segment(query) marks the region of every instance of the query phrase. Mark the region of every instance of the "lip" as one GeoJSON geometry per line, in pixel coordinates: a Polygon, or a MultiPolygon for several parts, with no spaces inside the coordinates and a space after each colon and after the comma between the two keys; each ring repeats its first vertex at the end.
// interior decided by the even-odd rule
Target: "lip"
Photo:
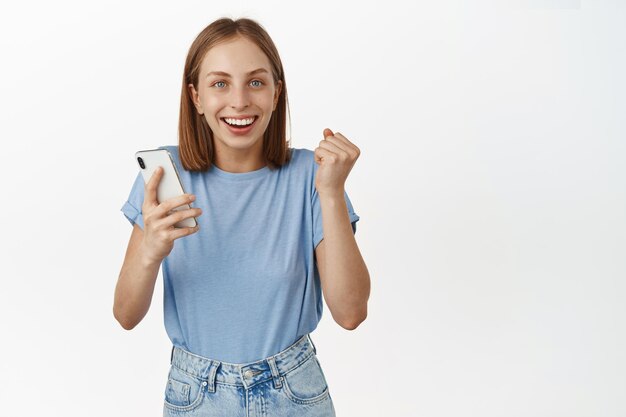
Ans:
{"type": "Polygon", "coordinates": [[[228,118],[236,119],[238,120],[245,119],[253,117],[258,117],[257,115],[251,114],[252,115],[247,115],[231,116],[227,116],[221,117],[221,119],[228,118]]]}
{"type": "MultiPolygon", "coordinates": [[[[259,117],[255,115],[250,115],[252,116],[240,117],[235,117],[235,119],[244,119],[252,117],[254,117],[254,119],[253,123],[249,125],[245,128],[244,129],[240,128],[235,128],[231,127],[228,123],[225,122],[224,118],[220,118],[220,120],[232,134],[237,135],[239,136],[248,134],[255,126],[256,122],[257,122],[259,117]]],[[[232,117],[227,117],[230,118],[232,117]]]]}

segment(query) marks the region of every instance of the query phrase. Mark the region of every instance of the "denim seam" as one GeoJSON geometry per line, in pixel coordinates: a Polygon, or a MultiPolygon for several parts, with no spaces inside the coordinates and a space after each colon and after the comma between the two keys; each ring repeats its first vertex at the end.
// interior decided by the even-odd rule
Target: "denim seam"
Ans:
{"type": "MultiPolygon", "coordinates": [[[[207,380],[200,375],[189,372],[176,365],[173,360],[174,354],[174,348],[177,348],[184,355],[192,356],[201,360],[202,362],[211,361],[210,359],[197,355],[182,348],[175,346],[172,350],[172,356],[171,365],[181,372],[191,377],[198,379],[202,381],[207,380]]],[[[283,372],[279,372],[280,377],[284,376],[296,370],[317,353],[311,339],[311,349],[309,354],[293,367],[283,372]]],[[[217,378],[214,378],[214,384],[216,384],[233,387],[244,387],[244,384],[234,384],[217,380],[217,378]]],[[[270,357],[278,360],[280,356],[290,348],[287,348],[282,351],[270,357]]],[[[250,386],[251,387],[264,382],[272,380],[273,376],[256,382],[255,384],[250,386]]],[[[253,362],[246,363],[247,366],[258,364],[260,364],[267,361],[265,360],[261,360],[253,362]]],[[[243,364],[237,364],[219,361],[222,365],[229,365],[240,366],[243,364]]],[[[296,343],[304,339],[306,341],[306,336],[302,336],[296,343]]],[[[289,358],[280,358],[284,361],[289,361],[289,358]]],[[[212,363],[209,362],[209,371],[212,363]]],[[[185,362],[183,358],[183,363],[185,362]]]]}
{"type": "Polygon", "coordinates": [[[281,374],[281,376],[284,376],[290,373],[295,370],[301,366],[310,358],[315,354],[312,352],[307,356],[299,363],[293,367],[281,374]]]}
{"type": "MultiPolygon", "coordinates": [[[[209,358],[206,358],[188,351],[180,347],[174,345],[171,356],[173,357],[174,348],[176,348],[182,352],[182,353],[187,354],[205,361],[209,360],[209,358]]],[[[226,365],[232,365],[236,366],[247,365],[252,365],[261,363],[265,360],[262,359],[257,361],[244,364],[236,363],[232,363],[220,361],[221,364],[226,365]]],[[[272,356],[278,359],[280,355],[289,350],[291,346],[284,349],[280,352],[272,356]]],[[[307,339],[306,335],[302,335],[294,344],[294,345],[299,342],[307,339]]],[[[313,351],[315,354],[315,349],[313,345],[313,351]]]]}
{"type": "MultiPolygon", "coordinates": [[[[293,367],[282,373],[278,373],[282,376],[286,375],[286,374],[290,373],[298,368],[307,361],[310,357],[314,355],[314,351],[309,354],[303,360],[293,367]]],[[[201,376],[187,371],[178,366],[174,363],[170,364],[181,372],[189,376],[194,377],[200,379],[204,378],[201,376]]],[[[215,382],[225,385],[236,386],[243,386],[236,384],[231,384],[224,382],[216,380],[215,382]]],[[[273,378],[268,378],[271,379],[273,378]]]]}
{"type": "Polygon", "coordinates": [[[191,377],[193,377],[201,380],[205,380],[203,377],[194,373],[191,373],[187,371],[172,363],[171,365],[181,372],[191,377]]]}
{"type": "Polygon", "coordinates": [[[272,373],[272,379],[274,384],[274,388],[278,389],[281,388],[282,384],[282,379],[278,370],[278,369],[275,358],[271,357],[267,361],[270,367],[271,375],[272,373]]]}
{"type": "Polygon", "coordinates": [[[169,403],[165,398],[164,402],[165,406],[173,410],[178,411],[190,411],[194,410],[200,406],[203,401],[204,393],[203,394],[204,385],[201,384],[200,390],[197,397],[192,403],[186,406],[181,406],[169,403]]]}
{"type": "Polygon", "coordinates": [[[324,400],[329,396],[329,388],[327,384],[325,389],[322,393],[317,396],[310,399],[302,399],[297,397],[291,390],[288,383],[285,378],[284,382],[285,395],[296,404],[315,404],[324,400]]]}

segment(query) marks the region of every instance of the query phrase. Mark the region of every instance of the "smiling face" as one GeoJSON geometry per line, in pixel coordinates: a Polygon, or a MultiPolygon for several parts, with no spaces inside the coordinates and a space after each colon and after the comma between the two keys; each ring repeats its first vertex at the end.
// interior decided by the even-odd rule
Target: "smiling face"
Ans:
{"type": "Polygon", "coordinates": [[[256,44],[246,38],[239,36],[210,48],[202,61],[198,84],[198,91],[194,88],[193,84],[189,84],[190,93],[197,111],[205,117],[213,134],[216,158],[238,160],[245,158],[262,158],[263,135],[270,121],[281,91],[281,82],[274,83],[269,59],[256,44]],[[247,128],[230,127],[225,119],[234,124],[248,123],[252,117],[255,121],[247,128]]]}

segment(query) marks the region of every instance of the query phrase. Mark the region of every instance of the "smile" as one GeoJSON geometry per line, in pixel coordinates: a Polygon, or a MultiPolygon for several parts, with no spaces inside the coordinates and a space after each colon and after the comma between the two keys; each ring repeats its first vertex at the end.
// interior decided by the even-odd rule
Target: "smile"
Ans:
{"type": "Polygon", "coordinates": [[[243,119],[229,118],[222,118],[220,119],[224,121],[228,124],[232,126],[247,126],[252,124],[257,119],[257,115],[252,117],[243,119]]]}
{"type": "Polygon", "coordinates": [[[252,117],[243,119],[227,118],[219,118],[226,126],[231,133],[238,135],[244,135],[250,132],[258,119],[258,116],[254,116],[252,117]]]}

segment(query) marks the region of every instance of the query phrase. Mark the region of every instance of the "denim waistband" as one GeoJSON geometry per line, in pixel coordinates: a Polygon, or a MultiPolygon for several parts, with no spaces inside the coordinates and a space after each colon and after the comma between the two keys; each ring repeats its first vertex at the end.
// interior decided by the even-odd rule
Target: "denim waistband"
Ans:
{"type": "Polygon", "coordinates": [[[282,384],[281,376],[298,366],[312,355],[317,352],[309,334],[305,334],[290,346],[275,355],[254,362],[238,364],[229,363],[207,358],[187,351],[177,346],[173,346],[170,363],[185,372],[206,381],[210,392],[215,392],[215,382],[225,384],[243,386],[247,388],[270,379],[274,379],[275,388],[280,388],[282,384]]]}

